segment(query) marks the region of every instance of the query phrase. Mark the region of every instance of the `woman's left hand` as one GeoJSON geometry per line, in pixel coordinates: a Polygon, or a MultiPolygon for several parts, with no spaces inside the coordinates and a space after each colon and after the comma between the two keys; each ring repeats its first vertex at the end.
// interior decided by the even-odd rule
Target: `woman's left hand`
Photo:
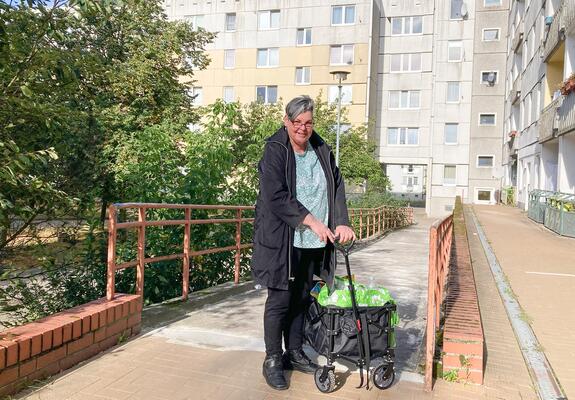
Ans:
{"type": "Polygon", "coordinates": [[[355,240],[356,236],[354,232],[349,226],[344,225],[340,225],[336,227],[335,231],[335,235],[339,240],[339,242],[343,243],[347,242],[351,240],[355,240]]]}

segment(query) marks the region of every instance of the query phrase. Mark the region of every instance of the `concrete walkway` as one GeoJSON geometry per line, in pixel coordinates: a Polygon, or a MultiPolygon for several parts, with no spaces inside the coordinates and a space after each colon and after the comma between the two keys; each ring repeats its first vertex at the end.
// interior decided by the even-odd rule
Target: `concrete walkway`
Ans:
{"type": "Polygon", "coordinates": [[[541,225],[527,218],[526,214],[518,209],[504,206],[475,206],[474,210],[518,301],[524,310],[525,317],[530,323],[556,375],[568,398],[575,398],[575,313],[572,309],[575,305],[575,239],[559,236],[541,225]]]}
{"type": "MultiPolygon", "coordinates": [[[[358,399],[536,399],[527,371],[479,242],[468,222],[470,245],[486,338],[487,362],[484,386],[465,385],[437,380],[433,393],[425,393],[418,372],[423,337],[426,295],[428,231],[431,221],[419,213],[415,215],[419,224],[391,234],[351,255],[352,268],[359,281],[372,274],[377,282],[388,287],[398,302],[401,322],[397,330],[398,341],[397,364],[398,380],[390,389],[383,391],[373,388],[369,391],[354,388],[359,382],[359,376],[343,366],[337,371],[338,387],[331,395],[323,395],[316,389],[312,376],[295,372],[289,374],[290,389],[281,393],[268,388],[260,372],[263,355],[262,313],[265,293],[255,290],[248,283],[234,289],[236,294],[212,292],[183,304],[149,308],[144,315],[144,321],[148,325],[146,333],[36,388],[32,388],[18,397],[30,399],[250,399],[313,399],[317,398],[358,399]]],[[[483,226],[493,244],[488,226],[483,226]]],[[[477,210],[482,223],[483,208],[477,210]]],[[[526,218],[519,214],[509,218],[526,218]]],[[[492,212],[497,212],[501,207],[493,207],[492,212]]],[[[539,226],[530,226],[540,232],[539,226]]]]}

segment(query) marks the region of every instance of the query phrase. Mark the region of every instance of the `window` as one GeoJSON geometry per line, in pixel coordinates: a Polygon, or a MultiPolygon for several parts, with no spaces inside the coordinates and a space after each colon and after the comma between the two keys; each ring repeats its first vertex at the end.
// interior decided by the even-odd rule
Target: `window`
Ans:
{"type": "Polygon", "coordinates": [[[269,104],[277,102],[277,86],[256,86],[256,101],[262,103],[267,103],[269,104]]]}
{"type": "Polygon", "coordinates": [[[280,10],[267,10],[265,11],[260,11],[258,14],[258,29],[261,30],[279,29],[280,25],[280,10]]]}
{"type": "Polygon", "coordinates": [[[421,53],[415,53],[411,54],[391,54],[391,63],[390,72],[417,72],[421,71],[421,53]]]}
{"type": "Polygon", "coordinates": [[[235,31],[236,29],[236,14],[234,13],[228,13],[227,15],[226,13],[225,26],[225,31],[230,32],[235,31]]]}
{"type": "Polygon", "coordinates": [[[310,84],[310,67],[296,67],[296,76],[295,81],[296,79],[296,84],[302,85],[306,84],[310,84]]]}
{"type": "Polygon", "coordinates": [[[477,202],[481,202],[490,203],[492,202],[492,199],[493,189],[484,189],[476,188],[476,198],[477,202]]]}
{"type": "Polygon", "coordinates": [[[496,119],[495,114],[491,113],[481,113],[483,114],[479,114],[479,125],[492,126],[496,125],[496,119]]]}
{"type": "Polygon", "coordinates": [[[453,82],[447,82],[447,87],[446,102],[451,103],[458,103],[460,100],[460,84],[461,83],[452,81],[453,82]]]}
{"type": "Polygon", "coordinates": [[[235,68],[235,50],[233,49],[227,49],[225,50],[224,51],[224,68],[229,69],[235,68]]]}
{"type": "Polygon", "coordinates": [[[257,49],[257,67],[277,67],[279,64],[279,48],[266,48],[262,49],[257,49]]]}
{"type": "Polygon", "coordinates": [[[353,64],[354,53],[354,49],[353,45],[337,45],[330,47],[330,65],[349,65],[353,64]]]}
{"type": "Polygon", "coordinates": [[[483,29],[482,40],[485,41],[499,41],[500,32],[500,28],[489,28],[487,29],[483,29]]]}
{"type": "Polygon", "coordinates": [[[396,17],[391,19],[392,32],[392,36],[401,35],[411,35],[422,34],[422,16],[414,16],[412,17],[396,17]]]}
{"type": "Polygon", "coordinates": [[[461,19],[463,18],[462,11],[463,0],[451,0],[450,5],[450,19],[461,19]]]}
{"type": "Polygon", "coordinates": [[[485,7],[500,6],[501,4],[501,0],[484,0],[484,5],[485,7]]]}
{"type": "Polygon", "coordinates": [[[311,28],[301,28],[297,30],[297,32],[296,45],[300,46],[311,45],[311,28]]]}
{"type": "Polygon", "coordinates": [[[444,165],[443,184],[446,185],[455,185],[456,183],[456,166],[454,165],[444,165]]]}
{"type": "Polygon", "coordinates": [[[477,156],[477,166],[478,168],[482,168],[493,167],[494,163],[494,156],[491,155],[487,156],[479,155],[481,156],[477,156]]]}
{"type": "Polygon", "coordinates": [[[446,123],[444,129],[444,143],[449,145],[450,144],[457,144],[458,136],[458,124],[456,123],[446,123]]]}
{"type": "Polygon", "coordinates": [[[448,41],[448,61],[451,62],[461,62],[463,58],[463,46],[462,41],[448,41]]]}
{"type": "Polygon", "coordinates": [[[417,186],[418,184],[418,177],[416,176],[403,176],[403,185],[408,186],[417,186]]]}
{"type": "Polygon", "coordinates": [[[192,102],[194,106],[195,105],[201,105],[203,102],[203,92],[202,87],[194,87],[191,89],[191,93],[190,93],[193,98],[192,102]]]}
{"type": "Polygon", "coordinates": [[[388,145],[418,145],[419,141],[419,128],[394,128],[388,128],[388,145]]]}
{"type": "MultiPolygon", "coordinates": [[[[352,85],[342,85],[341,104],[352,104],[352,85]]],[[[338,85],[330,85],[328,89],[328,102],[333,103],[337,102],[338,98],[338,85]]]]}
{"type": "Polygon", "coordinates": [[[418,109],[420,106],[420,91],[389,91],[389,109],[418,109]]]}
{"type": "Polygon", "coordinates": [[[190,24],[194,30],[196,30],[203,27],[203,15],[186,15],[188,16],[184,16],[184,20],[190,24]]]}
{"type": "Polygon", "coordinates": [[[235,101],[234,87],[228,86],[224,87],[223,88],[223,101],[226,103],[230,103],[235,101]]]}
{"type": "Polygon", "coordinates": [[[481,71],[481,75],[480,82],[481,84],[492,85],[496,84],[498,81],[498,71],[481,71]]]}
{"type": "Polygon", "coordinates": [[[345,25],[354,24],[355,20],[355,5],[345,5],[343,6],[332,6],[332,12],[331,25],[345,25]]]}

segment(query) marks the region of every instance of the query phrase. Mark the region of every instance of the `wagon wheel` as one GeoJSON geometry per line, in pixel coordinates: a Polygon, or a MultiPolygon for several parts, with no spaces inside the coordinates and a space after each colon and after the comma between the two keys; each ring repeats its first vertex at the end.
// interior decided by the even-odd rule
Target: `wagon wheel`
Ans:
{"type": "Polygon", "coordinates": [[[389,388],[393,384],[395,377],[395,373],[393,368],[393,364],[388,364],[384,363],[376,368],[373,373],[373,382],[376,387],[383,390],[389,388]]]}
{"type": "Polygon", "coordinates": [[[335,374],[333,370],[329,369],[325,375],[325,380],[324,378],[322,382],[322,377],[324,370],[323,366],[315,370],[314,377],[315,383],[318,389],[319,390],[324,393],[329,393],[335,390],[335,374]]]}

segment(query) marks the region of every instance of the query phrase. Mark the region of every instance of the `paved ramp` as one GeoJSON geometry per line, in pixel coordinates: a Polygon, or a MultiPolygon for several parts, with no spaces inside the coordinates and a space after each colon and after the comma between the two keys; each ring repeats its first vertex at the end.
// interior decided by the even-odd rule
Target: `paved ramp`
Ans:
{"type": "MultiPolygon", "coordinates": [[[[368,283],[368,277],[373,276],[376,283],[387,287],[397,301],[400,323],[396,331],[397,337],[396,370],[402,378],[421,381],[421,376],[416,374],[420,360],[422,342],[425,329],[428,250],[428,229],[433,220],[424,218],[423,213],[416,213],[417,224],[401,230],[390,233],[384,237],[360,248],[350,255],[351,268],[358,282],[368,283]]],[[[151,331],[149,335],[166,339],[170,343],[226,351],[250,350],[264,352],[263,331],[263,312],[266,295],[266,290],[257,290],[252,287],[245,292],[228,297],[190,312],[178,321],[151,331]]],[[[345,274],[345,269],[342,258],[338,267],[339,274],[345,274]]],[[[154,312],[161,320],[164,315],[161,308],[154,312]]],[[[347,364],[340,367],[347,369],[351,367],[347,364]]]]}

